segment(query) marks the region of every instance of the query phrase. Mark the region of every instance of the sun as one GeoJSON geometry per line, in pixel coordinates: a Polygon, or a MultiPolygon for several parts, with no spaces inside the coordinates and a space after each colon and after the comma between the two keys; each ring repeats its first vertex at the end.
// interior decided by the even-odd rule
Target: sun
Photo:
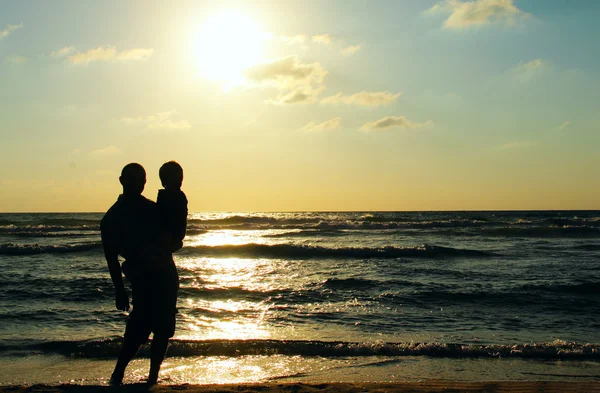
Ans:
{"type": "Polygon", "coordinates": [[[224,90],[230,89],[244,82],[243,70],[261,62],[263,58],[264,42],[267,38],[266,34],[261,32],[257,24],[242,12],[236,11],[224,11],[210,17],[200,28],[194,44],[201,77],[222,82],[224,90]]]}

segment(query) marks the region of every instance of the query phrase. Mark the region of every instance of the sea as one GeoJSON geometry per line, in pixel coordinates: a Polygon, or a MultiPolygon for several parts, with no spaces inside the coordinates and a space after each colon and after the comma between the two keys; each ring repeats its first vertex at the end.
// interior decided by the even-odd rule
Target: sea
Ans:
{"type": "MultiPolygon", "coordinates": [[[[463,211],[459,212],[380,212],[190,213],[184,247],[174,255],[180,278],[177,329],[161,372],[161,383],[326,382],[449,380],[600,380],[600,211],[463,211]]],[[[98,227],[103,213],[9,213],[0,215],[0,386],[45,383],[106,384],[117,356],[128,314],[114,306],[114,289],[104,260],[98,227]]],[[[148,349],[143,348],[128,369],[125,383],[143,382],[149,366],[148,349]]]]}

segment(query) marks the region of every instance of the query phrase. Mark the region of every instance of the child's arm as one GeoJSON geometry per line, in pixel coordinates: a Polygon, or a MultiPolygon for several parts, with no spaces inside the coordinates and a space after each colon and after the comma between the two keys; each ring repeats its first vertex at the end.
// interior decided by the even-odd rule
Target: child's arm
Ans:
{"type": "Polygon", "coordinates": [[[172,230],[172,252],[175,252],[179,250],[183,247],[183,239],[185,238],[187,222],[187,216],[188,212],[187,205],[187,199],[183,191],[175,204],[173,213],[172,222],[173,225],[172,230]]]}

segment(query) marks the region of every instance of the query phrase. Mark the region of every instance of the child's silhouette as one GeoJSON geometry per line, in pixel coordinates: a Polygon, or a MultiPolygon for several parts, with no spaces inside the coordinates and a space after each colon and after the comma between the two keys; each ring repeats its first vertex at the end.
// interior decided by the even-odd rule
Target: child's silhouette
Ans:
{"type": "Polygon", "coordinates": [[[160,213],[162,236],[163,244],[167,247],[170,252],[176,252],[182,248],[186,231],[187,217],[188,212],[187,205],[188,202],[185,194],[181,189],[183,178],[183,169],[176,161],[169,161],[161,166],[159,172],[159,176],[164,189],[158,190],[157,203],[160,213]]]}

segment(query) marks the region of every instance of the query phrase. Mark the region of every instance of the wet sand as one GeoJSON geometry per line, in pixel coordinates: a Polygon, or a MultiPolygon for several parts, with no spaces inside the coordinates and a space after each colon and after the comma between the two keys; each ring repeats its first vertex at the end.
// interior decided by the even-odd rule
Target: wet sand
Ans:
{"type": "Polygon", "coordinates": [[[22,386],[6,386],[0,387],[0,393],[48,392],[57,393],[130,392],[145,392],[149,391],[155,393],[165,392],[204,393],[243,393],[247,392],[274,393],[314,393],[318,392],[331,393],[335,392],[346,393],[354,393],[371,392],[388,393],[463,392],[517,392],[526,393],[539,392],[550,393],[554,392],[561,393],[571,392],[575,393],[600,392],[600,382],[545,382],[541,381],[521,382],[467,382],[445,381],[424,381],[422,382],[375,383],[332,383],[310,384],[297,383],[283,384],[266,383],[252,384],[204,385],[159,385],[149,389],[145,384],[133,384],[116,388],[105,386],[62,385],[54,386],[44,385],[22,386]]]}

